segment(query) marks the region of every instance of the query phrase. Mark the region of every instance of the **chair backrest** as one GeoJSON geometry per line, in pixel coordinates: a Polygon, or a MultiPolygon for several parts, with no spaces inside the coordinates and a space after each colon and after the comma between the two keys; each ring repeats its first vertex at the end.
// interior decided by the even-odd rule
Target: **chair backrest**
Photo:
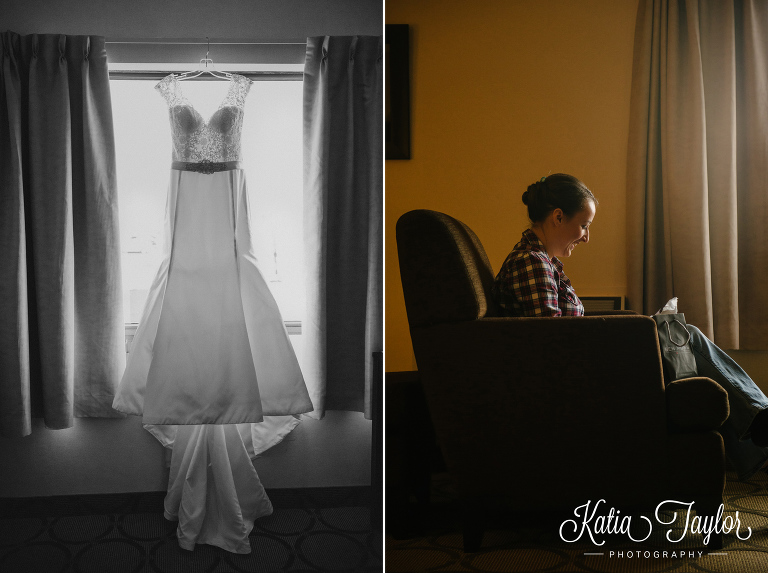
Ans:
{"type": "Polygon", "coordinates": [[[485,250],[476,235],[467,225],[445,214],[429,210],[413,210],[401,216],[395,226],[401,277],[410,328],[434,324],[472,320],[488,316],[497,316],[497,308],[491,296],[494,274],[485,250]]]}

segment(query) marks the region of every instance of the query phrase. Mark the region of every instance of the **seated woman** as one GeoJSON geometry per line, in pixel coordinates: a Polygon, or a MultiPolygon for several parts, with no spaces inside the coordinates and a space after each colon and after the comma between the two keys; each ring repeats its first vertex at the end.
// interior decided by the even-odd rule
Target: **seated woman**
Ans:
{"type": "MultiPolygon", "coordinates": [[[[583,316],[584,308],[569,280],[558,257],[569,257],[578,245],[589,242],[591,224],[596,214],[597,200],[584,183],[571,175],[555,174],[541,179],[528,187],[521,199],[527,207],[532,226],[523,232],[521,240],[507,257],[494,281],[493,294],[503,313],[510,316],[583,316]]],[[[727,455],[742,479],[747,479],[768,463],[768,399],[738,364],[692,325],[688,325],[691,336],[691,343],[699,375],[713,379],[727,391],[730,405],[730,416],[720,430],[727,455]]]]}

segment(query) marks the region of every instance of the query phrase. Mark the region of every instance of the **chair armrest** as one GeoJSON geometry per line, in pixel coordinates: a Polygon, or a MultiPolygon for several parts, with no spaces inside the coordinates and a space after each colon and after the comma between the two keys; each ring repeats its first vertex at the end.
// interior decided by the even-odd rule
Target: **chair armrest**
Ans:
{"type": "Polygon", "coordinates": [[[626,446],[626,435],[643,435],[652,441],[654,432],[667,433],[667,411],[659,347],[655,322],[647,316],[621,316],[534,318],[492,318],[414,328],[411,333],[419,369],[431,409],[439,406],[444,415],[458,422],[453,429],[458,433],[444,434],[442,440],[466,440],[467,425],[497,423],[501,426],[515,423],[531,432],[556,438],[560,447],[578,437],[601,433],[617,447],[626,446]],[[605,428],[615,428],[616,432],[608,436],[605,428]],[[568,433],[563,436],[562,427],[568,427],[568,433]]]}
{"type": "Polygon", "coordinates": [[[620,381],[624,396],[629,386],[651,391],[657,396],[663,396],[664,391],[660,353],[655,321],[647,316],[633,315],[606,315],[585,317],[529,318],[519,317],[489,318],[415,328],[411,330],[419,370],[425,372],[435,368],[442,374],[463,374],[478,376],[481,370],[493,374],[493,378],[519,379],[530,377],[540,387],[544,384],[579,386],[576,382],[583,383],[579,391],[593,388],[602,392],[614,390],[603,388],[607,380],[620,381]]]}
{"type": "Polygon", "coordinates": [[[709,378],[699,377],[678,380],[667,384],[666,389],[668,413],[668,420],[671,426],[683,432],[717,430],[727,419],[729,415],[729,405],[727,392],[717,383],[709,378]]]}
{"type": "Polygon", "coordinates": [[[525,318],[489,318],[413,328],[411,334],[424,392],[448,471],[456,477],[459,490],[468,491],[482,483],[483,492],[514,492],[533,475],[544,489],[561,477],[553,469],[559,467],[579,468],[577,473],[569,475],[569,486],[587,495],[606,495],[605,476],[642,496],[645,483],[659,483],[663,478],[658,460],[664,454],[668,435],[667,408],[656,324],[647,316],[601,316],[595,317],[525,318]]]}

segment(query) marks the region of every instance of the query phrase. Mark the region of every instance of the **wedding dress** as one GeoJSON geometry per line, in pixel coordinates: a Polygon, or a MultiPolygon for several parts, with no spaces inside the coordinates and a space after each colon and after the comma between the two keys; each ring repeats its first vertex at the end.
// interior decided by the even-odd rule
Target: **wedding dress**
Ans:
{"type": "Polygon", "coordinates": [[[250,553],[248,535],[255,519],[273,511],[250,459],[277,443],[299,423],[299,414],[314,410],[306,386],[276,302],[258,266],[252,247],[245,173],[240,164],[242,122],[245,102],[252,81],[232,73],[225,99],[207,122],[184,96],[178,78],[171,73],[155,86],[168,104],[172,135],[173,159],[166,206],[165,255],[151,288],[128,358],[127,366],[112,406],[123,413],[143,416],[144,427],[173,452],[165,511],[167,519],[178,519],[179,545],[190,550],[197,543],[210,543],[238,553],[250,553]]]}

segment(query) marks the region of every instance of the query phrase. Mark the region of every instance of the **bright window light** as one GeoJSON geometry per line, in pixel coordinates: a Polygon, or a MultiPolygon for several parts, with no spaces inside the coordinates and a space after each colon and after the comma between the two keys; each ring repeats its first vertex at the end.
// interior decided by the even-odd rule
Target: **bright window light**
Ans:
{"type": "MultiPolygon", "coordinates": [[[[242,141],[242,154],[251,211],[251,227],[255,252],[260,268],[272,291],[285,321],[302,321],[304,317],[304,291],[302,217],[302,81],[254,81],[246,102],[242,141]]],[[[156,80],[111,80],[111,89],[117,160],[117,174],[125,319],[127,323],[139,323],[148,291],[162,259],[165,238],[164,233],[165,208],[171,160],[171,139],[167,105],[155,88],[156,80]]],[[[181,84],[185,96],[206,120],[219,107],[228,87],[227,82],[187,80],[181,84]]]]}

